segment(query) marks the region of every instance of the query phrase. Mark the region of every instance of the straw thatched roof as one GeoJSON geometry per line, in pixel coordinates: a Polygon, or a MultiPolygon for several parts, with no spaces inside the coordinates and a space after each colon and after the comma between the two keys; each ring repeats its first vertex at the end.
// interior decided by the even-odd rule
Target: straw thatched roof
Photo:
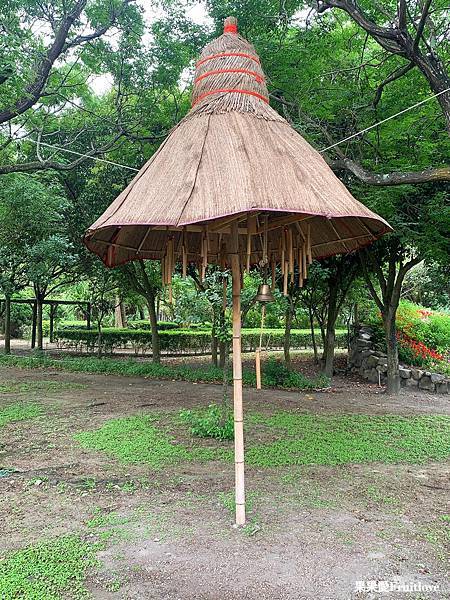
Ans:
{"type": "Polygon", "coordinates": [[[227,19],[224,34],[205,47],[196,66],[191,111],[176,127],[128,186],[88,230],[84,239],[88,248],[100,256],[109,267],[139,258],[161,258],[166,255],[168,239],[172,240],[175,261],[185,246],[188,261],[196,261],[207,252],[207,263],[221,262],[222,237],[230,231],[230,221],[239,220],[241,252],[246,253],[246,235],[251,233],[249,252],[251,262],[260,261],[263,222],[268,233],[268,254],[278,262],[285,248],[285,236],[292,235],[294,249],[308,242],[312,258],[353,251],[373,241],[391,229],[387,223],[354,198],[327,165],[322,157],[270,106],[263,71],[253,46],[236,32],[235,20],[227,19]]]}

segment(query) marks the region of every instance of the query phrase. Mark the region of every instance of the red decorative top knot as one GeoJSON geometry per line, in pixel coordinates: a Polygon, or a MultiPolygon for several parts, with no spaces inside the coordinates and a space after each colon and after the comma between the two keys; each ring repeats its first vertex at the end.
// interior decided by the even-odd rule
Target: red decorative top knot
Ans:
{"type": "Polygon", "coordinates": [[[227,17],[224,22],[224,33],[232,33],[237,34],[238,31],[237,20],[235,17],[227,17]]]}

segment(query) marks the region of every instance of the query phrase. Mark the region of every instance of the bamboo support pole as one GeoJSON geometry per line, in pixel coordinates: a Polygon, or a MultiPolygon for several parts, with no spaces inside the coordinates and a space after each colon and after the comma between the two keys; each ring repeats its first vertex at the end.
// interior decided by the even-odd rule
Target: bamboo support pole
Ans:
{"type": "Polygon", "coordinates": [[[261,381],[261,363],[260,356],[261,352],[258,348],[255,352],[255,361],[256,381],[256,389],[259,390],[262,388],[261,381]]]}
{"type": "Polygon", "coordinates": [[[261,360],[262,342],[264,326],[265,316],[265,304],[262,304],[261,324],[260,331],[259,346],[255,353],[255,359],[256,381],[256,387],[258,390],[262,388],[261,367],[261,360]]]}
{"type": "Polygon", "coordinates": [[[232,273],[233,323],[233,380],[234,402],[234,426],[235,448],[235,490],[236,512],[236,525],[244,525],[246,520],[245,513],[245,491],[244,458],[243,414],[242,391],[242,370],[241,347],[241,328],[240,285],[241,281],[239,251],[238,228],[237,222],[231,224],[230,249],[232,273]]]}

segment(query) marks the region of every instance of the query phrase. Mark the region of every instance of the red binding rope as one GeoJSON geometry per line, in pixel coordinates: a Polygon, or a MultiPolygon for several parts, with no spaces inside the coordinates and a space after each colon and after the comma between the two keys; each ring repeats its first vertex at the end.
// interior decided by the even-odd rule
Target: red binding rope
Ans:
{"type": "Polygon", "coordinates": [[[197,68],[204,63],[210,60],[217,58],[233,56],[242,57],[247,58],[259,64],[259,59],[257,56],[244,53],[236,52],[231,52],[229,53],[220,53],[212,55],[200,60],[196,64],[197,68]]]}
{"type": "Polygon", "coordinates": [[[237,24],[235,23],[231,23],[224,26],[224,33],[237,33],[238,29],[237,24]]]}
{"type": "Polygon", "coordinates": [[[196,78],[194,82],[195,84],[199,82],[203,79],[209,76],[218,74],[229,73],[244,73],[253,76],[258,83],[263,83],[264,79],[259,73],[250,70],[237,68],[235,69],[219,69],[207,72],[203,74],[196,78]]]}
{"type": "Polygon", "coordinates": [[[269,103],[268,98],[256,92],[248,90],[238,89],[219,89],[215,90],[212,90],[204,93],[199,96],[192,104],[193,107],[204,98],[208,96],[213,94],[224,93],[240,93],[254,96],[263,101],[269,103]]]}

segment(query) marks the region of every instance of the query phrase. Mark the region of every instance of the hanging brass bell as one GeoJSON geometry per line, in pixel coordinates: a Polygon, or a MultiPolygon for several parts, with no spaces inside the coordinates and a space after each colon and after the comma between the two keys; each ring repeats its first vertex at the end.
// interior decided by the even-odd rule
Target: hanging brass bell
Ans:
{"type": "Polygon", "coordinates": [[[270,286],[266,283],[261,283],[258,289],[258,291],[255,300],[261,303],[266,303],[275,301],[275,299],[272,293],[270,286]]]}

